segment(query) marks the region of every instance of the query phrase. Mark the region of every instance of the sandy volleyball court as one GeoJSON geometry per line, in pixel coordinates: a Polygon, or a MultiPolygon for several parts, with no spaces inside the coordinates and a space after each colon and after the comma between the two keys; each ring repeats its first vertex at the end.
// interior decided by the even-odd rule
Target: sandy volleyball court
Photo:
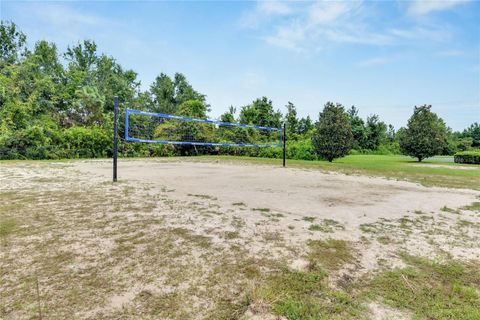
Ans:
{"type": "MultiPolygon", "coordinates": [[[[372,223],[381,218],[398,219],[417,210],[428,212],[439,212],[442,207],[460,207],[475,201],[480,192],[466,190],[424,187],[414,183],[369,177],[338,174],[309,169],[284,168],[280,167],[242,164],[183,161],[179,162],[143,161],[127,161],[120,161],[119,180],[123,181],[154,184],[157,188],[163,187],[176,190],[169,195],[176,199],[186,201],[191,200],[193,194],[213,199],[222,208],[235,208],[234,203],[243,202],[247,208],[266,208],[272,211],[284,214],[292,220],[308,217],[335,219],[344,224],[347,232],[354,239],[359,237],[359,226],[364,223],[372,223]]],[[[79,162],[75,167],[85,173],[108,180],[111,176],[111,163],[103,161],[79,162]]],[[[283,221],[279,227],[286,227],[287,221],[283,221]]],[[[250,214],[244,214],[245,219],[250,214]]]]}
{"type": "MultiPolygon", "coordinates": [[[[61,318],[73,311],[77,319],[119,318],[178,319],[220,318],[217,313],[224,297],[238,297],[256,286],[257,272],[267,272],[281,262],[293,270],[307,270],[310,266],[308,258],[309,242],[332,239],[345,241],[352,250],[351,259],[330,271],[328,280],[334,289],[346,277],[352,281],[381,268],[403,267],[404,263],[399,253],[441,258],[446,255],[462,261],[480,261],[480,214],[467,206],[479,200],[480,191],[427,187],[409,182],[327,172],[316,170],[199,159],[132,160],[122,159],[119,163],[119,183],[111,184],[111,161],[97,160],[64,162],[6,163],[0,167],[3,218],[14,224],[14,233],[5,238],[1,254],[3,317],[7,319],[25,318],[35,313],[35,292],[30,290],[35,281],[39,282],[44,312],[52,318],[61,318]],[[26,299],[32,302],[19,308],[18,303],[26,299]]],[[[382,318],[385,313],[406,318],[410,316],[375,303],[365,312],[367,318],[382,318]]],[[[259,319],[269,319],[268,312],[252,304],[244,314],[259,319]]]]}

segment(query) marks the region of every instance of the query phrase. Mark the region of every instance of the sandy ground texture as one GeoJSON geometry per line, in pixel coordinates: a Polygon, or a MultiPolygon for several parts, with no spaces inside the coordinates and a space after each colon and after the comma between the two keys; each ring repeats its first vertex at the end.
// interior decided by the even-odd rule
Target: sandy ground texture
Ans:
{"type": "MultiPolygon", "coordinates": [[[[37,316],[39,303],[46,319],[207,319],[222,318],[221,313],[228,313],[237,298],[255,285],[256,275],[282,263],[297,271],[307,268],[306,243],[312,240],[338,239],[347,241],[355,250],[354,260],[331,273],[330,280],[333,286],[346,276],[350,278],[360,277],[379,268],[402,266],[399,250],[413,255],[433,257],[447,255],[455,259],[480,261],[480,214],[465,207],[479,199],[480,191],[426,187],[414,183],[301,169],[213,161],[123,160],[119,161],[119,183],[111,184],[112,161],[90,160],[69,162],[31,162],[5,163],[0,166],[0,192],[3,223],[9,231],[2,239],[1,262],[1,318],[6,319],[27,319],[37,316]]],[[[410,318],[373,302],[365,318],[377,319],[410,318]]],[[[256,319],[278,319],[270,314],[249,310],[242,317],[256,319]]]]}

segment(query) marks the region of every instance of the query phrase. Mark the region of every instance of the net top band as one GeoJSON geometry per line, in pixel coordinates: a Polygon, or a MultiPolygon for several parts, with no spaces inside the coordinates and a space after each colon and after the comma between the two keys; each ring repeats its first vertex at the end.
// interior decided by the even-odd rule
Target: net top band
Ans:
{"type": "Polygon", "coordinates": [[[250,125],[238,123],[224,122],[215,120],[205,119],[192,118],[190,117],[178,116],[167,114],[149,112],[133,109],[128,109],[127,107],[126,112],[128,118],[128,114],[135,114],[153,116],[164,118],[181,120],[190,121],[207,123],[220,125],[240,127],[247,128],[258,129],[272,131],[277,131],[281,132],[282,128],[267,127],[263,126],[250,125]]]}

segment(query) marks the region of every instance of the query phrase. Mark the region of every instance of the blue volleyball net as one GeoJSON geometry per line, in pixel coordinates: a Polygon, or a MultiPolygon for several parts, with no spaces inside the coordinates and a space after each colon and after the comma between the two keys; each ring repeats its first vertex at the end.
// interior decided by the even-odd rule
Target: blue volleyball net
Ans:
{"type": "Polygon", "coordinates": [[[282,147],[283,136],[283,132],[282,128],[278,128],[243,124],[205,119],[201,119],[158,113],[148,112],[132,109],[126,109],[125,120],[125,141],[164,144],[206,146],[245,147],[282,147]]]}

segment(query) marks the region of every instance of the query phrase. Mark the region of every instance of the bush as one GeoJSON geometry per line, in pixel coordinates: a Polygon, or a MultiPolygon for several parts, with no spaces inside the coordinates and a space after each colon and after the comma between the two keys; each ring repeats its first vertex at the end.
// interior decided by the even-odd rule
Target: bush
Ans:
{"type": "Polygon", "coordinates": [[[287,142],[287,158],[291,159],[300,160],[317,160],[317,156],[313,145],[311,139],[307,139],[309,140],[291,141],[287,142]]]}
{"type": "Polygon", "coordinates": [[[471,151],[457,152],[454,156],[454,162],[457,163],[477,164],[480,164],[480,150],[474,150],[476,151],[471,151]]]}
{"type": "Polygon", "coordinates": [[[88,128],[82,127],[73,127],[63,131],[62,140],[63,145],[61,149],[66,151],[65,156],[69,158],[105,157],[109,157],[112,156],[112,151],[113,139],[112,134],[107,133],[102,127],[92,127],[88,128]]]}

